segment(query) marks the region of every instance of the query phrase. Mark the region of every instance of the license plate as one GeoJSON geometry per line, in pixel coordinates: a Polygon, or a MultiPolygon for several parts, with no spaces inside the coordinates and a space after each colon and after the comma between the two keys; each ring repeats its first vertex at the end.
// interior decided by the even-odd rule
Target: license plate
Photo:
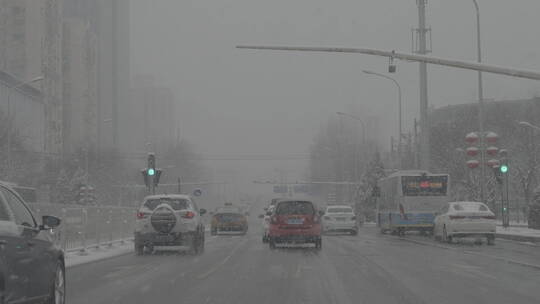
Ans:
{"type": "Polygon", "coordinates": [[[302,219],[288,219],[287,223],[290,224],[297,225],[299,224],[303,224],[304,220],[302,219]]]}

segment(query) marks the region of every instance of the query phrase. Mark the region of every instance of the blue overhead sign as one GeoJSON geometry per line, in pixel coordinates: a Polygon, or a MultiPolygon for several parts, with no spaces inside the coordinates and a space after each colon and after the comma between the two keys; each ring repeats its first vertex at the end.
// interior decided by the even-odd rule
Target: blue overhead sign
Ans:
{"type": "Polygon", "coordinates": [[[275,185],[273,188],[273,192],[276,193],[288,193],[288,186],[286,185],[275,185]]]}

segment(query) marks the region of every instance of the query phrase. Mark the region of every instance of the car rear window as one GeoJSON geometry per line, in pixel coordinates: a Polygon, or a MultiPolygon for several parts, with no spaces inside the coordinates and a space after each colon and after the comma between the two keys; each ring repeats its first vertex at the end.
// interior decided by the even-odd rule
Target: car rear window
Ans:
{"type": "Polygon", "coordinates": [[[288,201],[284,202],[280,202],[276,209],[276,215],[313,215],[315,212],[315,210],[312,203],[308,201],[288,201]]]}
{"type": "Polygon", "coordinates": [[[344,207],[336,207],[332,208],[328,208],[327,213],[353,213],[352,208],[344,207]]]}
{"type": "Polygon", "coordinates": [[[145,202],[144,206],[150,210],[153,210],[158,206],[165,203],[169,205],[174,210],[181,210],[188,209],[189,205],[189,204],[188,200],[184,199],[158,198],[160,199],[149,199],[145,202]]]}
{"type": "Polygon", "coordinates": [[[477,203],[458,203],[460,204],[455,204],[453,205],[453,209],[457,211],[489,211],[489,210],[485,205],[477,203]]]}

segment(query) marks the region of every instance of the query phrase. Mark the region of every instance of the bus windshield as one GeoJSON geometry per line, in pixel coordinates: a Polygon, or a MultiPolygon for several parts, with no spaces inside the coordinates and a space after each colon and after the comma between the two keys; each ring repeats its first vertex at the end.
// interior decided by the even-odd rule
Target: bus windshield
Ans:
{"type": "Polygon", "coordinates": [[[401,180],[403,196],[447,196],[448,176],[402,176],[401,180]]]}

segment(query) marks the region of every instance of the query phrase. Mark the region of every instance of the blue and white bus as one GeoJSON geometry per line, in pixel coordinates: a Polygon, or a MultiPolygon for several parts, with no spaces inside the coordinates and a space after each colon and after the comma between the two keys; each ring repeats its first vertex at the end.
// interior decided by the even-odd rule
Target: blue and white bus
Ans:
{"type": "Polygon", "coordinates": [[[450,201],[449,192],[449,174],[432,174],[426,171],[414,170],[405,170],[396,172],[385,178],[379,180],[380,196],[377,202],[377,225],[380,229],[382,233],[391,232],[397,234],[402,234],[406,231],[414,230],[424,232],[432,232],[435,213],[446,203],[450,201]]]}

